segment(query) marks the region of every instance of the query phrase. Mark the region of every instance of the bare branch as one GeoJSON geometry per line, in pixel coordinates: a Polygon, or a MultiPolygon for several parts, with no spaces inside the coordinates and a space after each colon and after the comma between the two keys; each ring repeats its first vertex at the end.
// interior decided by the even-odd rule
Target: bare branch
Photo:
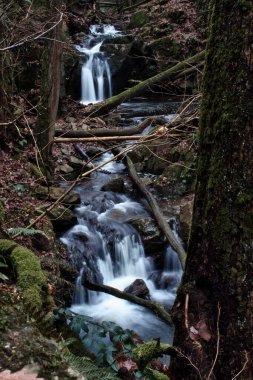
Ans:
{"type": "Polygon", "coordinates": [[[2,48],[0,48],[0,52],[2,52],[13,49],[26,43],[29,42],[37,40],[41,38],[48,33],[57,27],[61,22],[64,14],[61,11],[60,13],[60,17],[58,21],[52,26],[48,29],[47,30],[42,32],[36,36],[36,34],[29,35],[22,39],[18,42],[12,45],[2,48]]]}

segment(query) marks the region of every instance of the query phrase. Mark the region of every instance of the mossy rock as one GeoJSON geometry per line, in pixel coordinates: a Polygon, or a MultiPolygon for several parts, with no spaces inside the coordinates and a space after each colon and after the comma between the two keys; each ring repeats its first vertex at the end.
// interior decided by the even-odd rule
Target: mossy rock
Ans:
{"type": "Polygon", "coordinates": [[[147,369],[148,374],[150,374],[151,378],[151,379],[156,380],[169,380],[169,377],[163,373],[159,372],[160,371],[155,370],[148,368],[150,369],[147,369]]]}
{"type": "Polygon", "coordinates": [[[37,312],[41,310],[42,308],[42,299],[40,289],[37,285],[34,286],[29,288],[23,291],[22,296],[23,294],[23,301],[28,310],[33,313],[33,312],[37,312]]]}
{"type": "Polygon", "coordinates": [[[136,28],[144,26],[148,21],[149,19],[147,15],[142,11],[137,11],[139,12],[134,13],[131,18],[129,26],[129,28],[136,28]]]}
{"type": "Polygon", "coordinates": [[[14,241],[6,239],[1,239],[0,242],[0,254],[6,254],[11,253],[11,252],[17,245],[14,241]]]}
{"type": "Polygon", "coordinates": [[[28,312],[38,312],[42,307],[45,296],[45,291],[47,286],[47,282],[46,277],[41,268],[39,260],[32,251],[26,248],[21,246],[16,246],[13,250],[10,257],[11,257],[15,271],[16,271],[18,280],[18,284],[23,292],[24,303],[27,308],[28,312]]]}
{"type": "Polygon", "coordinates": [[[140,369],[144,369],[151,360],[160,356],[168,352],[169,349],[171,349],[171,345],[162,343],[158,344],[158,342],[154,341],[150,341],[137,346],[137,347],[133,349],[132,356],[133,361],[135,361],[138,365],[140,369]]]}
{"type": "Polygon", "coordinates": [[[44,182],[44,178],[45,178],[43,173],[42,172],[39,167],[30,162],[30,168],[32,173],[36,179],[37,180],[41,181],[39,182],[44,182]]]}
{"type": "Polygon", "coordinates": [[[153,54],[156,53],[164,55],[164,56],[176,59],[181,57],[182,52],[182,48],[177,41],[172,38],[170,37],[172,36],[164,36],[162,37],[157,39],[148,44],[147,48],[153,52],[153,54]]]}

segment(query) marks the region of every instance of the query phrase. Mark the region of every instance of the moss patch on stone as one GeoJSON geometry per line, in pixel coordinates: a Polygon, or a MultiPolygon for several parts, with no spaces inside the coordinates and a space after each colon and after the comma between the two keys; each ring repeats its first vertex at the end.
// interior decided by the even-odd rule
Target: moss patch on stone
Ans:
{"type": "Polygon", "coordinates": [[[151,341],[140,345],[135,348],[134,348],[132,356],[133,361],[135,361],[138,365],[140,369],[141,369],[145,368],[148,363],[153,359],[163,355],[163,354],[167,353],[171,349],[171,345],[162,343],[158,344],[159,343],[155,341],[151,341]]]}
{"type": "Polygon", "coordinates": [[[169,377],[166,375],[158,371],[152,369],[148,369],[148,374],[149,372],[152,377],[152,379],[157,380],[169,380],[169,377]]]}
{"type": "Polygon", "coordinates": [[[0,242],[0,254],[4,255],[10,253],[15,246],[17,246],[17,245],[14,241],[6,239],[1,239],[0,242]]]}
{"type": "Polygon", "coordinates": [[[145,13],[141,11],[137,11],[139,12],[134,13],[132,17],[131,18],[129,27],[132,28],[142,27],[144,25],[148,22],[148,18],[147,15],[143,14],[145,13]]]}
{"type": "Polygon", "coordinates": [[[10,240],[4,239],[0,239],[0,254],[4,255],[8,255],[11,261],[16,273],[17,277],[17,282],[23,293],[23,299],[28,311],[31,312],[37,312],[41,310],[47,294],[46,290],[47,288],[47,281],[46,277],[41,268],[40,261],[31,250],[21,246],[10,240]]]}

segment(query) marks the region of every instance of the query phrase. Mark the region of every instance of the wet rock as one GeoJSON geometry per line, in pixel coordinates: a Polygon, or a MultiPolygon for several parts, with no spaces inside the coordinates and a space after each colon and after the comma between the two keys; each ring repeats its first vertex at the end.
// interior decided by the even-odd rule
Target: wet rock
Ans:
{"type": "Polygon", "coordinates": [[[86,153],[89,157],[93,158],[95,156],[103,153],[104,151],[104,149],[97,147],[93,147],[91,146],[86,149],[86,153]]]}
{"type": "Polygon", "coordinates": [[[156,287],[162,289],[170,289],[174,287],[176,282],[176,278],[174,273],[169,273],[163,274],[162,270],[158,270],[151,273],[148,279],[153,281],[156,287]]]}
{"type": "Polygon", "coordinates": [[[150,299],[150,293],[148,288],[145,282],[141,279],[136,279],[131,285],[124,289],[124,292],[128,293],[141,298],[144,299],[150,299]]]}
{"type": "Polygon", "coordinates": [[[148,22],[148,18],[146,14],[142,11],[138,11],[133,14],[130,21],[129,28],[135,28],[144,26],[148,22]]]}
{"type": "Polygon", "coordinates": [[[109,56],[110,56],[110,61],[112,73],[112,75],[116,74],[121,67],[125,61],[131,49],[132,45],[128,43],[126,44],[115,44],[115,42],[113,39],[113,43],[107,44],[103,46],[102,50],[109,56]]]}
{"type": "Polygon", "coordinates": [[[69,166],[71,166],[73,169],[77,171],[81,171],[83,169],[84,165],[84,161],[81,160],[74,156],[70,156],[67,158],[69,166]]]}
{"type": "Polygon", "coordinates": [[[163,250],[166,245],[166,243],[163,239],[161,235],[160,231],[153,219],[151,217],[147,217],[145,218],[141,218],[134,220],[131,221],[131,224],[136,228],[140,235],[142,239],[146,254],[148,255],[152,255],[163,250]]]}
{"type": "Polygon", "coordinates": [[[51,221],[55,232],[61,234],[72,227],[76,224],[77,224],[77,219],[73,212],[68,208],[65,207],[61,205],[60,205],[52,209],[48,214],[48,215],[51,221]]]}
{"type": "Polygon", "coordinates": [[[35,234],[31,236],[31,243],[33,248],[38,250],[47,252],[49,251],[53,248],[52,239],[48,238],[46,234],[41,231],[42,232],[35,233],[35,234]]]}
{"type": "Polygon", "coordinates": [[[122,178],[118,177],[111,180],[104,185],[102,186],[101,190],[104,191],[121,192],[125,191],[124,190],[124,180],[122,178]]]}
{"type": "MultiPolygon", "coordinates": [[[[64,199],[61,203],[66,204],[79,204],[80,202],[80,195],[77,193],[73,191],[71,191],[64,199]]],[[[50,199],[55,200],[56,200],[63,195],[66,191],[67,190],[63,188],[51,187],[50,187],[49,191],[49,195],[50,199]]],[[[48,192],[46,188],[47,193],[48,195],[48,192]]]]}
{"type": "Polygon", "coordinates": [[[91,263],[88,264],[83,267],[82,277],[81,281],[84,286],[87,281],[91,283],[98,284],[103,284],[103,277],[98,268],[95,262],[93,264],[92,270],[87,266],[89,265],[90,267],[91,263]]]}
{"type": "Polygon", "coordinates": [[[59,169],[61,173],[68,174],[72,172],[73,172],[74,169],[69,165],[67,164],[66,164],[59,166],[59,169]]]}

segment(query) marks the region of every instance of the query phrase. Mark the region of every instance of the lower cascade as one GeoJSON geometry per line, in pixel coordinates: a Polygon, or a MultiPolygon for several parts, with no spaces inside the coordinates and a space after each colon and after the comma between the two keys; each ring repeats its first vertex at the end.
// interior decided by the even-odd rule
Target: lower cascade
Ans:
{"type": "Polygon", "coordinates": [[[104,41],[120,34],[112,25],[93,25],[90,29],[90,34],[84,42],[80,45],[75,45],[80,54],[80,58],[82,66],[81,71],[81,98],[80,102],[83,104],[95,103],[112,96],[111,72],[108,57],[101,51],[101,47],[104,41]]]}
{"type": "MultiPolygon", "coordinates": [[[[144,339],[150,339],[159,336],[165,341],[171,341],[172,333],[167,326],[147,310],[142,307],[110,295],[85,289],[82,285],[82,276],[88,276],[89,280],[94,283],[109,285],[123,291],[136,280],[143,280],[148,288],[150,299],[171,307],[173,303],[182,272],[180,263],[174,251],[169,245],[164,253],[163,268],[162,272],[156,268],[152,257],[146,257],[140,235],[135,228],[131,225],[131,221],[147,217],[147,212],[141,204],[133,201],[124,194],[100,190],[108,180],[108,175],[100,172],[92,174],[91,178],[77,188],[81,197],[81,205],[75,209],[78,219],[78,223],[62,237],[62,241],[68,248],[70,259],[75,267],[79,269],[80,273],[76,281],[76,289],[73,299],[72,310],[76,313],[92,317],[99,321],[113,321],[122,327],[134,330],[144,339]]],[[[111,177],[123,172],[125,168],[123,164],[112,162],[102,168],[111,173],[111,177]]],[[[104,153],[100,161],[95,162],[96,165],[113,157],[112,153],[104,153]]],[[[178,239],[175,222],[173,228],[175,236],[178,239]]]]}

